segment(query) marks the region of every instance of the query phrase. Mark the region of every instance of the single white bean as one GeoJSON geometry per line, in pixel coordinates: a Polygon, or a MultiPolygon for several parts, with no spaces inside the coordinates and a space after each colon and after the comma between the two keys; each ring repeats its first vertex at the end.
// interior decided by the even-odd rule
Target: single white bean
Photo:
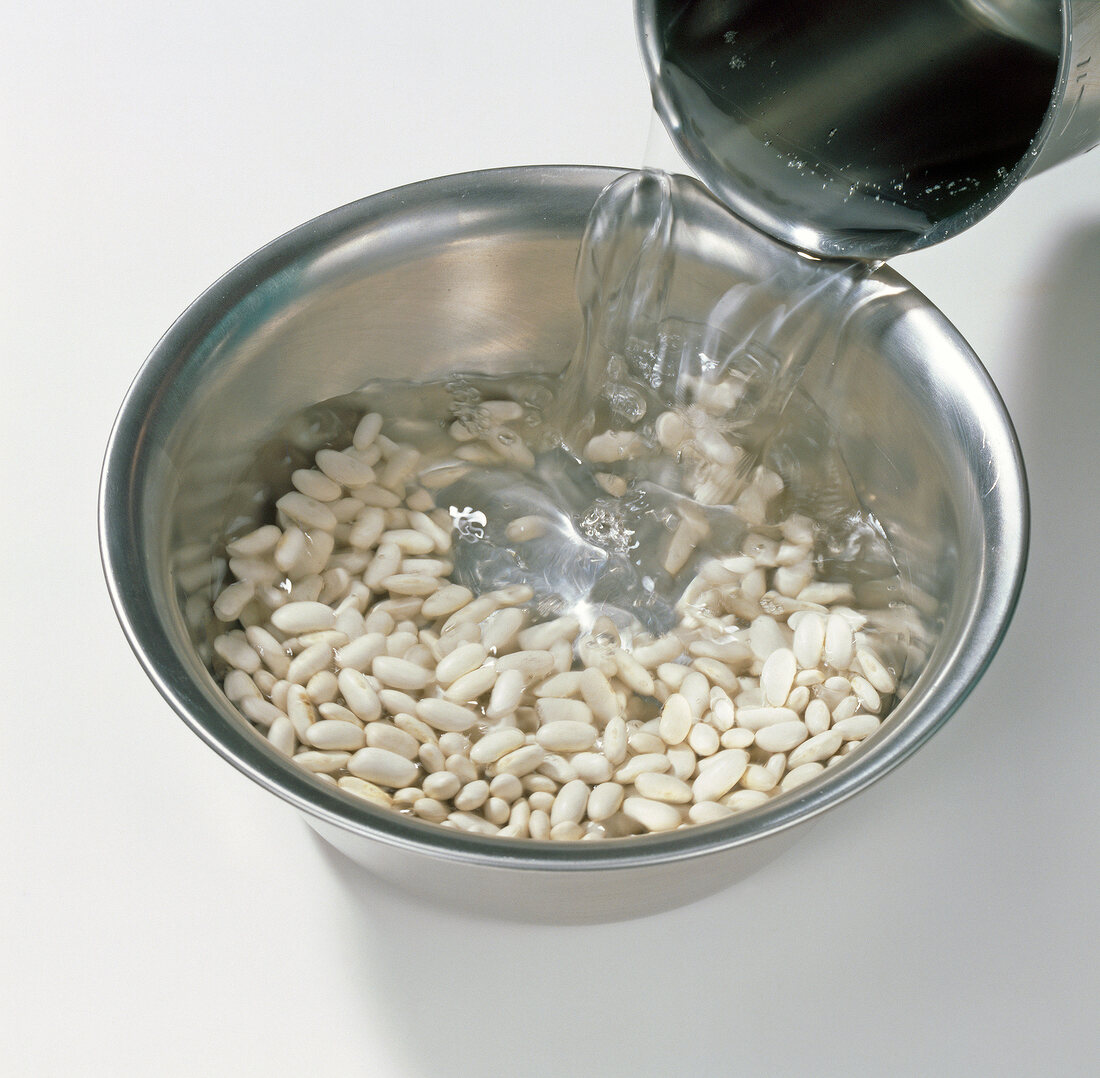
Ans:
{"type": "Polygon", "coordinates": [[[856,714],[839,721],[833,725],[833,729],[846,741],[858,741],[863,740],[877,729],[882,722],[877,716],[866,714],[856,714]]]}
{"type": "Polygon", "coordinates": [[[435,670],[435,680],[445,688],[449,686],[460,677],[481,667],[488,656],[488,651],[481,643],[471,642],[457,647],[437,663],[435,670]]]}
{"type": "Polygon", "coordinates": [[[521,700],[525,686],[523,675],[518,669],[507,669],[499,674],[490,694],[489,701],[485,709],[486,717],[491,720],[501,719],[513,713],[521,700]]]}
{"type": "Polygon", "coordinates": [[[411,786],[416,780],[420,771],[417,763],[389,750],[375,747],[366,747],[355,753],[347,762],[347,769],[352,775],[383,787],[398,788],[411,786]]]}
{"type": "Polygon", "coordinates": [[[520,607],[506,607],[491,614],[481,626],[481,642],[490,654],[494,654],[511,649],[514,645],[517,635],[527,621],[527,612],[520,607]]]}
{"type": "Polygon", "coordinates": [[[387,638],[381,633],[366,633],[336,650],[334,656],[336,666],[341,669],[350,668],[363,672],[369,669],[375,658],[386,653],[387,638]]]}
{"type": "Polygon", "coordinates": [[[821,761],[835,754],[843,742],[843,735],[835,727],[814,736],[803,742],[791,752],[788,758],[788,765],[792,770],[804,764],[821,761]]]}
{"type": "Polygon", "coordinates": [[[573,754],[570,761],[578,776],[591,786],[610,780],[614,769],[612,764],[605,755],[596,751],[582,751],[573,754]]]}
{"type": "Polygon", "coordinates": [[[824,644],[824,659],[834,669],[841,670],[848,669],[854,657],[854,640],[852,628],[848,620],[842,614],[835,612],[828,615],[824,644]]]}
{"type": "Polygon", "coordinates": [[[867,680],[879,693],[888,694],[893,693],[896,688],[896,682],[893,675],[870,648],[858,647],[856,655],[860,668],[867,680]]]}
{"type": "Polygon", "coordinates": [[[749,764],[749,755],[744,749],[726,749],[707,759],[708,768],[695,779],[692,788],[694,801],[717,801],[737,784],[749,764]]]}
{"type": "Polygon", "coordinates": [[[694,721],[694,716],[688,700],[679,693],[673,693],[666,701],[660,717],[659,737],[668,745],[677,745],[686,739],[694,721]]]}
{"type": "Polygon", "coordinates": [[[333,482],[352,489],[374,482],[375,474],[373,467],[366,463],[365,459],[352,452],[323,449],[317,452],[315,460],[318,468],[333,482]]]}
{"type": "Polygon", "coordinates": [[[808,703],[803,716],[808,732],[812,736],[822,732],[828,729],[832,721],[830,710],[822,699],[813,699],[808,703]]]}
{"type": "Polygon", "coordinates": [[[551,828],[564,821],[579,822],[584,814],[591,791],[588,785],[580,779],[575,779],[564,784],[555,799],[550,814],[551,828]]]}
{"type": "Polygon", "coordinates": [[[666,755],[669,760],[671,773],[684,782],[693,777],[700,764],[699,758],[695,754],[689,745],[683,743],[678,745],[670,746],[666,749],[666,755]]]}
{"type": "Polygon", "coordinates": [[[545,722],[535,734],[536,742],[549,752],[572,752],[585,751],[595,745],[599,734],[594,726],[587,722],[565,719],[545,722]]]}
{"type": "Polygon", "coordinates": [[[522,676],[526,685],[547,675],[554,669],[554,655],[548,650],[520,650],[507,655],[501,656],[497,659],[497,671],[504,672],[510,670],[518,670],[522,676]]]}
{"type": "Polygon", "coordinates": [[[617,716],[608,721],[604,729],[602,739],[602,751],[612,765],[618,767],[626,758],[628,743],[628,735],[625,721],[622,716],[617,716]]]}
{"type": "Polygon", "coordinates": [[[340,484],[334,481],[319,471],[311,469],[298,469],[291,473],[291,483],[301,493],[318,501],[326,503],[333,502],[340,498],[343,492],[340,484]]]}
{"type": "Polygon", "coordinates": [[[766,803],[769,799],[768,793],[749,789],[740,789],[734,791],[724,798],[722,803],[734,811],[743,811],[766,803]]]}
{"type": "Polygon", "coordinates": [[[637,776],[634,785],[637,793],[646,798],[671,804],[689,804],[693,798],[692,786],[671,774],[656,772],[645,772],[637,776]]]}
{"type": "Polygon", "coordinates": [[[780,784],[780,789],[784,792],[797,788],[813,778],[824,770],[824,766],[818,762],[808,762],[794,768],[784,777],[780,784]]]}
{"type": "Polygon", "coordinates": [[[286,677],[290,682],[304,685],[313,675],[328,668],[333,660],[333,649],[329,644],[323,642],[309,645],[291,661],[286,677]]]}
{"type": "Polygon", "coordinates": [[[704,722],[699,722],[694,724],[689,732],[687,740],[688,745],[697,756],[711,756],[720,749],[720,736],[718,731],[712,726],[704,722]]]}
{"type": "Polygon", "coordinates": [[[624,796],[624,787],[616,782],[607,781],[596,785],[590,793],[587,805],[587,814],[589,819],[596,822],[601,822],[610,818],[618,812],[622,804],[624,796]]]}
{"type": "Polygon", "coordinates": [[[474,701],[492,689],[497,679],[497,671],[493,660],[488,660],[484,665],[458,678],[445,689],[444,696],[450,701],[462,703],[474,701]]]}
{"type": "Polygon", "coordinates": [[[421,691],[429,685],[433,678],[433,673],[413,662],[388,655],[383,655],[375,658],[372,663],[372,672],[385,686],[400,690],[421,691]]]}
{"type": "Polygon", "coordinates": [[[362,799],[385,808],[391,808],[393,801],[392,795],[375,784],[351,775],[339,777],[337,784],[340,789],[362,799]]]}
{"type": "Polygon", "coordinates": [[[567,615],[532,626],[520,632],[518,639],[519,647],[525,651],[546,651],[551,645],[560,640],[573,640],[580,630],[579,620],[571,615],[567,615]]]}
{"type": "Polygon", "coordinates": [[[663,753],[641,754],[630,757],[613,774],[613,780],[625,786],[634,783],[639,775],[648,772],[664,772],[670,769],[671,763],[667,755],[663,753]]]}
{"type": "Polygon", "coordinates": [[[387,591],[392,595],[426,597],[437,591],[440,585],[437,577],[416,573],[396,573],[387,577],[380,582],[381,588],[387,591]]]}
{"type": "Polygon", "coordinates": [[[412,735],[394,726],[379,721],[368,724],[365,729],[364,734],[367,746],[384,749],[413,761],[419,760],[420,745],[412,735]]]}
{"type": "Polygon", "coordinates": [[[807,726],[802,721],[793,721],[774,724],[761,728],[756,732],[755,739],[757,746],[764,751],[772,753],[789,751],[807,740],[809,733],[807,726]]]}
{"type": "Polygon", "coordinates": [[[295,754],[292,758],[297,765],[311,772],[328,774],[343,769],[350,760],[350,754],[346,752],[308,750],[295,754]]]}
{"type": "Polygon", "coordinates": [[[507,727],[488,732],[479,740],[472,745],[469,751],[471,760],[480,766],[488,765],[498,760],[503,756],[521,747],[526,742],[523,732],[513,727],[507,727]]]}
{"type": "Polygon", "coordinates": [[[594,718],[591,710],[587,704],[582,701],[552,697],[543,697],[536,702],[535,709],[540,721],[543,725],[563,721],[569,721],[593,727],[594,718]]]}
{"type": "Polygon", "coordinates": [[[622,812],[630,818],[641,824],[649,832],[662,832],[676,829],[681,823],[683,818],[679,809],[672,805],[638,796],[630,796],[623,801],[622,812]]]}
{"type": "Polygon", "coordinates": [[[504,755],[492,766],[495,770],[495,774],[511,774],[522,777],[536,770],[545,757],[546,753],[542,746],[534,744],[525,746],[504,755]]]}
{"type": "Polygon", "coordinates": [[[623,683],[635,692],[643,696],[652,696],[655,688],[654,680],[649,671],[628,652],[620,648],[613,653],[614,664],[619,676],[623,683]]]}
{"type": "Polygon", "coordinates": [[[536,514],[515,518],[507,525],[505,533],[508,540],[515,543],[521,543],[544,537],[549,529],[550,523],[545,517],[536,514]]]}
{"type": "Polygon", "coordinates": [[[414,704],[416,716],[435,729],[445,732],[463,732],[474,726],[479,719],[477,713],[453,701],[441,698],[423,698],[414,704]]]}
{"type": "Polygon", "coordinates": [[[249,674],[254,674],[260,669],[261,661],[259,656],[249,643],[243,633],[228,633],[216,637],[213,643],[214,651],[228,664],[249,674]]]}
{"type": "Polygon", "coordinates": [[[287,518],[293,521],[306,531],[314,528],[331,532],[338,523],[335,516],[327,505],[298,491],[290,491],[276,501],[276,508],[287,518]]]}
{"type": "Polygon", "coordinates": [[[282,532],[276,525],[268,524],[259,527],[226,544],[226,552],[231,557],[255,557],[270,553],[275,547],[281,537],[282,532]]]}
{"type": "Polygon", "coordinates": [[[348,534],[348,542],[351,547],[360,550],[371,550],[377,545],[385,527],[385,514],[383,508],[376,506],[369,506],[364,508],[354,522],[348,534]]]}
{"type": "Polygon", "coordinates": [[[697,824],[705,824],[726,818],[734,813],[730,807],[716,802],[708,801],[693,804],[688,811],[690,821],[697,824]]]}
{"type": "Polygon", "coordinates": [[[379,696],[365,674],[352,668],[344,668],[338,675],[338,685],[345,702],[350,710],[364,722],[371,722],[381,717],[382,705],[379,696]]]}
{"type": "Polygon", "coordinates": [[[878,692],[868,680],[860,675],[854,675],[851,680],[853,692],[856,698],[863,709],[869,712],[878,712],[881,707],[881,699],[878,692]]]}
{"type": "Polygon", "coordinates": [[[800,721],[797,713],[790,708],[761,706],[757,707],[738,707],[736,713],[736,720],[739,726],[746,729],[757,731],[767,726],[779,723],[800,721]]]}
{"type": "Polygon", "coordinates": [[[323,750],[338,750],[354,752],[365,746],[365,735],[362,727],[355,723],[334,719],[320,719],[309,726],[305,733],[304,741],[315,748],[323,750]]]}
{"type": "Polygon", "coordinates": [[[793,686],[794,678],[797,672],[797,662],[793,651],[787,648],[780,648],[770,654],[763,664],[760,675],[760,684],[766,705],[780,707],[785,704],[793,686]]]}
{"type": "Polygon", "coordinates": [[[463,787],[462,781],[453,772],[445,770],[428,775],[423,781],[422,786],[425,796],[442,801],[448,801],[455,797],[463,787]]]}

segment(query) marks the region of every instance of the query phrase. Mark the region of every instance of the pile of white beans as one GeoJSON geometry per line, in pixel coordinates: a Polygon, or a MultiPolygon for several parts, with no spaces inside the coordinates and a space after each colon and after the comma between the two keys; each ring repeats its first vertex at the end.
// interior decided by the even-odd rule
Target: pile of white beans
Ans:
{"type": "MultiPolygon", "coordinates": [[[[572,613],[532,624],[530,587],[516,585],[478,595],[451,580],[451,517],[431,494],[479,463],[504,460],[525,467],[531,453],[510,427],[523,410],[506,400],[484,404],[480,429],[455,424],[451,458],[426,461],[416,447],[386,438],[376,412],[362,417],[347,449],[320,449],[313,468],[294,471],[291,490],[276,501],[277,518],[226,545],[232,581],[216,597],[213,613],[228,628],[213,640],[226,695],[279,752],[346,794],[450,828],[482,834],[557,840],[610,838],[713,822],[793,789],[841,761],[877,728],[897,692],[896,675],[876,652],[865,614],[854,611],[849,586],[814,579],[813,521],[797,514],[763,527],[769,505],[783,486],[778,476],[761,468],[740,498],[753,531],[738,554],[698,559],[701,520],[686,515],[669,537],[663,567],[675,574],[696,556],[700,563],[677,606],[678,622],[666,636],[620,630],[606,617],[585,628],[572,613]]],[[[589,442],[592,462],[607,465],[642,450],[611,431],[589,442]]],[[[506,532],[517,545],[543,533],[539,519],[520,518],[506,532]]],[[[651,452],[673,452],[676,419],[667,412],[651,452]]],[[[611,494],[625,492],[626,482],[609,469],[601,481],[611,494]]]]}

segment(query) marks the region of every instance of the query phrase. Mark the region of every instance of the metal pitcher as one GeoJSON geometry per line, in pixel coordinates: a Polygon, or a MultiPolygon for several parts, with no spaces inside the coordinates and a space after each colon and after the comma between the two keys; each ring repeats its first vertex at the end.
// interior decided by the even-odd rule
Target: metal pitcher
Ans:
{"type": "Polygon", "coordinates": [[[1100,139],[1100,0],[832,0],[636,0],[636,20],[643,58],[657,111],[688,165],[736,214],[769,234],[812,254],[881,259],[947,239],[988,214],[1026,177],[1095,146],[1100,139]]]}

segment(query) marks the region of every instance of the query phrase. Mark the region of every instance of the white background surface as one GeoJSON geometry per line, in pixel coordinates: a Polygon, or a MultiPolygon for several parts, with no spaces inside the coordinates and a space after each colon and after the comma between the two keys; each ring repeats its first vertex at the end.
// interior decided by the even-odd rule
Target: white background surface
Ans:
{"type": "Polygon", "coordinates": [[[962,331],[986,362],[1017,424],[1033,485],[1033,552],[1024,596],[1009,636],[986,678],[950,724],[904,768],[824,818],[791,853],[730,891],[676,912],[621,925],[563,929],[474,922],[382,890],[319,842],[292,810],[240,776],[183,727],[145,679],[117,627],[102,580],[94,525],[98,472],[111,421],[133,375],[159,335],[208,282],[270,238],[331,207],[401,183],[474,168],[533,163],[643,164],[650,114],[628,5],[592,0],[382,3],[44,2],[5,8],[0,31],[3,426],[3,718],[0,727],[0,1070],[15,1075],[371,1074],[389,1078],[483,1075],[1080,1075],[1096,1072],[1098,852],[1097,556],[1100,389],[1100,152],[1030,181],[989,219],[947,245],[896,262],[962,331]]]}

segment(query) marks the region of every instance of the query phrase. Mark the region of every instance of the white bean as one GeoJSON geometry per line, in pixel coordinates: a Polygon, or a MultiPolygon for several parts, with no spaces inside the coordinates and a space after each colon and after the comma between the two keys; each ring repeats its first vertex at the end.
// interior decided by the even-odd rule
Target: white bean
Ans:
{"type": "Polygon", "coordinates": [[[756,731],[755,740],[758,747],[767,752],[785,752],[805,742],[809,736],[808,728],[803,722],[799,721],[772,724],[756,731]]]}
{"type": "Polygon", "coordinates": [[[623,801],[622,812],[642,825],[647,831],[658,832],[673,830],[680,825],[683,819],[679,809],[672,805],[638,796],[630,796],[623,801]]]}
{"type": "Polygon", "coordinates": [[[803,742],[791,752],[788,758],[788,765],[793,770],[807,763],[822,761],[835,754],[842,744],[843,735],[834,727],[803,742]]]}
{"type": "Polygon", "coordinates": [[[635,692],[643,696],[652,696],[655,688],[654,680],[650,672],[628,652],[620,648],[615,650],[613,658],[618,675],[622,682],[635,692]]]}
{"type": "Polygon", "coordinates": [[[396,727],[384,722],[375,722],[367,725],[364,734],[367,746],[384,749],[413,761],[418,760],[420,745],[412,735],[396,727]]]}
{"type": "Polygon", "coordinates": [[[545,517],[538,515],[528,515],[513,519],[507,526],[505,531],[506,537],[510,542],[521,543],[544,537],[549,529],[550,523],[545,517]]]}
{"type": "Polygon", "coordinates": [[[760,675],[760,684],[766,705],[780,707],[785,704],[793,686],[793,682],[797,671],[797,662],[792,649],[780,648],[770,654],[763,664],[760,675]]]}
{"type": "Polygon", "coordinates": [[[796,767],[789,771],[780,783],[780,789],[784,792],[794,789],[820,774],[825,768],[820,762],[808,762],[796,767]]]}
{"type": "Polygon", "coordinates": [[[491,690],[495,683],[497,676],[495,664],[492,660],[488,660],[484,665],[458,678],[444,690],[444,695],[448,700],[462,703],[474,701],[491,690]]]}
{"type": "Polygon", "coordinates": [[[243,634],[229,633],[216,637],[213,643],[213,649],[228,665],[253,675],[260,669],[261,663],[260,657],[248,642],[243,634]]]}
{"type": "Polygon", "coordinates": [[[478,715],[472,710],[450,700],[439,698],[423,698],[414,704],[416,716],[435,729],[446,732],[463,732],[474,726],[478,720],[478,715]]]}
{"type": "Polygon", "coordinates": [[[595,785],[610,780],[613,772],[613,766],[606,756],[596,751],[583,751],[573,754],[570,761],[578,776],[590,785],[595,785]]]}
{"type": "Polygon", "coordinates": [[[552,828],[565,821],[576,823],[580,821],[585,811],[591,791],[587,784],[578,778],[564,784],[555,799],[550,814],[550,822],[552,828]]]}
{"type": "Polygon", "coordinates": [[[688,812],[689,819],[694,823],[701,824],[713,822],[727,817],[733,814],[732,809],[725,805],[715,802],[708,802],[693,803],[688,812]]]}
{"type": "Polygon", "coordinates": [[[601,822],[608,819],[620,810],[624,796],[624,787],[616,782],[606,781],[595,786],[590,793],[587,805],[587,814],[589,819],[596,822],[601,822]]]}
{"type": "Polygon", "coordinates": [[[625,760],[627,752],[628,738],[625,721],[622,716],[617,716],[608,721],[604,729],[602,739],[602,749],[604,754],[613,766],[618,766],[625,760]]]}
{"type": "Polygon", "coordinates": [[[746,810],[767,803],[769,796],[766,792],[747,789],[740,789],[734,791],[724,798],[722,803],[736,812],[746,810]]]}
{"type": "Polygon", "coordinates": [[[519,729],[506,727],[488,732],[469,749],[472,762],[482,766],[493,763],[508,753],[517,749],[525,743],[525,735],[519,729]]]}
{"type": "Polygon", "coordinates": [[[534,771],[542,762],[546,754],[544,749],[538,744],[524,746],[501,757],[493,766],[496,774],[511,774],[522,777],[534,771]]]}
{"type": "Polygon", "coordinates": [[[591,710],[587,704],[582,701],[552,697],[543,697],[536,702],[535,709],[541,723],[546,724],[564,721],[569,721],[593,727],[594,718],[591,710]]]}
{"type": "Polygon", "coordinates": [[[736,712],[736,720],[739,726],[746,729],[757,731],[767,726],[779,723],[800,721],[797,712],[785,707],[761,707],[739,707],[736,712]]]}
{"type": "Polygon", "coordinates": [[[437,663],[435,670],[435,680],[445,688],[462,676],[481,667],[488,656],[488,651],[481,643],[471,642],[457,647],[437,663]]]}
{"type": "Polygon", "coordinates": [[[519,633],[518,640],[520,648],[525,651],[546,651],[551,645],[560,640],[571,640],[575,638],[580,628],[579,620],[575,616],[568,615],[535,625],[519,633]]]}
{"type": "Polygon", "coordinates": [[[318,749],[327,750],[356,751],[365,746],[365,735],[362,727],[355,723],[336,719],[320,719],[309,726],[304,738],[305,742],[318,749]]]}
{"type": "Polygon", "coordinates": [[[737,784],[749,764],[749,754],[741,749],[726,749],[706,760],[709,765],[695,780],[692,787],[694,801],[717,801],[737,784]]]}
{"type": "Polygon", "coordinates": [[[330,773],[343,769],[350,760],[350,755],[346,752],[307,750],[293,755],[293,761],[306,770],[317,773],[330,773]]]}
{"type": "Polygon", "coordinates": [[[628,758],[625,762],[613,775],[613,780],[625,786],[634,783],[639,775],[648,772],[663,772],[670,769],[671,763],[667,755],[663,753],[638,754],[628,758]]]}
{"type": "Polygon", "coordinates": [[[486,717],[491,720],[501,719],[512,714],[521,700],[525,688],[523,674],[517,669],[507,669],[499,674],[491,691],[488,704],[485,709],[486,717]]]}
{"type": "Polygon", "coordinates": [[[689,804],[693,797],[692,787],[682,780],[671,774],[658,772],[644,772],[635,779],[634,787],[640,795],[646,798],[671,804],[689,804]]]}
{"type": "Polygon", "coordinates": [[[381,716],[382,706],[379,696],[365,674],[352,668],[344,668],[338,675],[338,687],[349,709],[364,722],[374,721],[381,716]]]}
{"type": "Polygon", "coordinates": [[[375,658],[372,663],[372,672],[385,686],[400,690],[422,691],[432,682],[433,673],[414,662],[388,655],[382,655],[375,658]]]}
{"type": "Polygon", "coordinates": [[[694,720],[692,709],[687,699],[679,693],[673,693],[666,701],[660,717],[659,737],[668,745],[680,744],[687,737],[694,720]]]}
{"type": "Polygon", "coordinates": [[[851,625],[842,614],[835,612],[828,615],[824,644],[824,659],[833,669],[842,670],[849,668],[854,657],[854,639],[851,625]]]}
{"type": "Polygon", "coordinates": [[[877,716],[866,714],[856,714],[839,721],[833,725],[833,729],[841,736],[844,741],[859,741],[865,738],[878,729],[881,721],[877,716]]]}
{"type": "Polygon", "coordinates": [[[857,648],[856,656],[860,667],[867,680],[879,693],[888,694],[894,692],[896,688],[896,682],[893,676],[873,651],[865,647],[857,648]]]}
{"type": "Polygon", "coordinates": [[[394,800],[389,793],[375,784],[351,775],[347,775],[338,779],[337,784],[339,788],[355,796],[385,808],[390,808],[394,800]]]}
{"type": "Polygon", "coordinates": [[[537,743],[549,752],[573,752],[584,751],[594,746],[598,737],[598,733],[594,726],[587,722],[565,719],[545,722],[535,734],[537,743]]]}

